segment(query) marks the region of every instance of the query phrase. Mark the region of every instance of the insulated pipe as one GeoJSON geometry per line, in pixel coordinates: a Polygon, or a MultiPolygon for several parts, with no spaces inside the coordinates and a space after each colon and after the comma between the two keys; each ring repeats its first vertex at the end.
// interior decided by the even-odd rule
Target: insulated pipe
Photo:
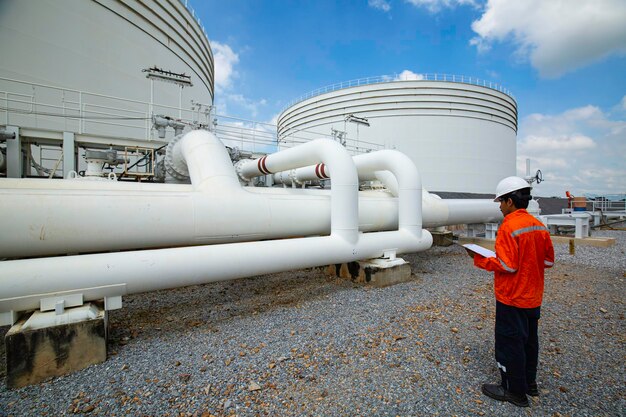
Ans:
{"type": "MultiPolygon", "coordinates": [[[[8,261],[0,262],[0,313],[40,308],[40,299],[82,294],[85,301],[109,297],[199,284],[330,264],[335,264],[383,256],[386,251],[401,253],[427,250],[432,244],[432,236],[426,231],[421,239],[406,231],[395,231],[362,234],[356,244],[350,244],[338,236],[318,237],[164,249],[8,261]]],[[[13,324],[0,321],[0,325],[13,324]]]]}
{"type": "MultiPolygon", "coordinates": [[[[450,225],[495,222],[502,221],[502,216],[498,204],[489,199],[448,199],[444,200],[422,189],[421,195],[422,199],[422,225],[426,227],[436,227],[450,225]]],[[[360,181],[377,180],[383,183],[392,196],[398,197],[399,191],[398,182],[396,178],[397,173],[393,172],[395,167],[408,166],[405,161],[400,160],[408,157],[398,151],[384,150],[360,155],[353,157],[357,167],[358,175],[360,181]],[[371,160],[371,155],[387,155],[376,158],[386,158],[388,168],[374,168],[358,161],[371,160]],[[386,152],[397,153],[399,158],[396,162],[392,156],[386,152]]],[[[311,178],[312,167],[298,168],[290,175],[302,180],[307,180],[311,178]]],[[[330,176],[330,170],[326,167],[325,172],[330,176]]],[[[281,176],[285,173],[278,173],[274,176],[281,176]]]]}
{"type": "Polygon", "coordinates": [[[210,132],[202,130],[195,130],[184,135],[181,139],[177,141],[171,149],[172,153],[171,157],[174,166],[183,166],[187,171],[194,189],[199,191],[203,190],[223,188],[240,189],[240,184],[231,162],[228,152],[220,140],[210,132]]]}
{"type": "Polygon", "coordinates": [[[330,179],[330,170],[322,163],[316,165],[300,168],[286,172],[284,171],[273,174],[273,180],[275,184],[281,184],[290,185],[294,184],[301,185],[308,182],[313,183],[319,183],[320,180],[330,179]]]}
{"type": "MultiPolygon", "coordinates": [[[[0,299],[0,313],[36,308],[43,298],[57,299],[77,293],[86,301],[100,298],[248,276],[332,263],[340,263],[381,256],[388,252],[400,253],[424,250],[432,245],[432,236],[426,230],[419,236],[410,222],[397,231],[358,235],[357,222],[357,176],[354,164],[344,148],[336,148],[335,142],[323,140],[310,143],[269,156],[268,166],[283,170],[302,164],[311,164],[311,152],[333,168],[338,186],[331,193],[331,236],[325,237],[243,243],[77,256],[0,262],[0,287],[4,298],[0,299]],[[278,252],[284,255],[277,259],[273,255],[278,252]]],[[[199,136],[193,135],[189,151],[218,140],[211,135],[197,141],[199,136]]],[[[214,179],[210,173],[206,176],[197,171],[193,176],[201,187],[214,179]]],[[[398,175],[400,190],[413,190],[413,183],[405,183],[407,176],[398,175]]],[[[216,184],[228,186],[232,181],[216,178],[216,184]]],[[[187,161],[190,173],[194,172],[194,164],[187,161]]],[[[186,152],[183,143],[182,154],[186,152]]],[[[365,162],[376,164],[375,160],[365,162]]],[[[10,314],[11,320],[16,317],[10,314]]]]}
{"type": "MultiPolygon", "coordinates": [[[[25,257],[118,250],[160,248],[193,245],[214,244],[318,235],[328,235],[330,231],[330,190],[272,187],[247,187],[217,192],[194,192],[192,186],[187,184],[160,184],[106,181],[68,180],[43,181],[35,179],[0,179],[0,217],[12,219],[3,224],[3,231],[0,235],[0,258],[25,257]]],[[[441,200],[423,190],[422,203],[422,227],[432,227],[460,224],[500,221],[502,217],[497,204],[490,200],[441,200]]],[[[393,230],[398,228],[398,200],[387,191],[359,191],[359,231],[364,232],[393,230]]]]}
{"type": "MultiPolygon", "coordinates": [[[[280,172],[273,174],[273,180],[275,184],[279,184],[292,185],[293,183],[301,185],[307,182],[316,183],[321,180],[330,179],[330,169],[323,164],[316,164],[318,165],[300,168],[293,170],[280,172]]],[[[378,171],[374,172],[359,170],[358,173],[360,181],[371,180],[377,180],[384,184],[387,189],[391,192],[394,197],[398,197],[397,182],[393,174],[388,171],[378,171]]],[[[238,163],[244,164],[249,163],[244,160],[238,163]]],[[[249,181],[251,178],[242,177],[242,179],[249,181]]]]}
{"type": "MultiPolygon", "coordinates": [[[[77,180],[42,181],[34,179],[0,179],[0,217],[12,219],[3,224],[3,231],[0,235],[0,258],[26,257],[169,247],[237,242],[330,234],[331,218],[330,190],[253,187],[222,190],[218,192],[194,192],[191,185],[77,180]]],[[[397,229],[397,199],[382,191],[359,192],[359,231],[367,232],[397,229]]]]}
{"type": "MultiPolygon", "coordinates": [[[[393,184],[393,188],[399,199],[399,228],[408,229],[420,236],[422,228],[422,194],[421,177],[414,164],[408,157],[399,151],[391,150],[382,150],[355,156],[353,160],[357,168],[359,179],[385,178],[388,183],[393,184]],[[384,172],[389,172],[393,175],[393,179],[384,172]]],[[[255,161],[248,161],[241,166],[240,175],[249,179],[262,174],[269,174],[273,171],[267,168],[265,156],[255,161]]],[[[294,177],[301,179],[312,179],[314,173],[318,178],[322,171],[326,177],[326,171],[323,163],[319,165],[296,169],[294,177]]],[[[331,190],[336,186],[334,178],[331,190]]],[[[329,175],[331,170],[327,169],[329,175]]]]}
{"type": "Polygon", "coordinates": [[[259,176],[315,164],[321,162],[333,170],[334,174],[333,185],[331,191],[331,235],[336,234],[340,235],[349,242],[355,242],[358,234],[358,177],[354,162],[343,146],[331,139],[317,139],[298,146],[281,151],[277,153],[265,156],[253,161],[249,160],[239,166],[239,175],[245,178],[251,178],[259,176]]]}
{"type": "Polygon", "coordinates": [[[491,199],[443,199],[436,197],[432,194],[428,194],[428,198],[423,199],[423,211],[429,214],[428,218],[429,226],[431,227],[448,225],[499,222],[503,219],[502,213],[500,212],[498,203],[494,203],[491,199]]]}

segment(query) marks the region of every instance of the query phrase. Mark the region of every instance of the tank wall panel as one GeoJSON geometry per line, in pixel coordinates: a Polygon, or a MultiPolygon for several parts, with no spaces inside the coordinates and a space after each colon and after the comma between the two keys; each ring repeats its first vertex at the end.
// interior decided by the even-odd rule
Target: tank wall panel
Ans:
{"type": "MultiPolygon", "coordinates": [[[[178,108],[180,102],[184,108],[190,108],[191,100],[207,104],[212,104],[214,91],[213,58],[208,41],[196,21],[178,0],[63,0],[43,0],[33,1],[7,0],[0,3],[0,55],[4,57],[0,72],[1,77],[146,102],[152,101],[163,106],[155,108],[155,112],[178,117],[178,111],[168,107],[178,108]],[[155,66],[164,70],[191,76],[192,86],[181,89],[177,84],[154,80],[151,92],[151,82],[142,70],[155,66]]],[[[55,129],[74,122],[39,118],[37,127],[55,129]]],[[[129,116],[146,116],[146,106],[127,104],[124,110],[131,110],[129,116]]],[[[80,98],[59,92],[67,108],[78,108],[80,98]]],[[[16,84],[0,80],[0,91],[21,92],[16,84]]],[[[92,103],[106,107],[112,106],[106,98],[94,99],[92,95],[92,103]]],[[[36,101],[43,101],[53,92],[37,90],[36,101]]],[[[59,110],[47,108],[42,110],[50,112],[59,110]]],[[[111,134],[127,134],[122,130],[111,134]]]]}
{"type": "Polygon", "coordinates": [[[348,88],[320,95],[294,105],[286,110],[278,117],[278,137],[285,142],[307,140],[330,135],[331,129],[347,132],[347,138],[365,151],[370,143],[402,151],[415,162],[422,175],[424,188],[435,191],[492,193],[500,179],[515,174],[517,115],[517,106],[512,98],[500,92],[484,87],[447,82],[412,81],[408,82],[393,82],[348,88]],[[345,117],[351,114],[368,119],[370,127],[347,122],[345,117]]]}

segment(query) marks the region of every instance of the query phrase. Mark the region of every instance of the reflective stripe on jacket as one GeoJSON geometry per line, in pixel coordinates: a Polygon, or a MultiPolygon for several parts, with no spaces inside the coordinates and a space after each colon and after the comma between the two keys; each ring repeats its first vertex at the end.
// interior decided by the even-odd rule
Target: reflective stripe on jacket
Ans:
{"type": "Polygon", "coordinates": [[[497,300],[504,304],[522,308],[533,308],[541,306],[544,287],[544,269],[552,267],[554,263],[554,250],[549,233],[543,224],[524,209],[518,209],[505,217],[498,231],[495,244],[496,257],[486,258],[477,254],[473,257],[475,266],[495,273],[494,284],[495,296],[497,300]]]}

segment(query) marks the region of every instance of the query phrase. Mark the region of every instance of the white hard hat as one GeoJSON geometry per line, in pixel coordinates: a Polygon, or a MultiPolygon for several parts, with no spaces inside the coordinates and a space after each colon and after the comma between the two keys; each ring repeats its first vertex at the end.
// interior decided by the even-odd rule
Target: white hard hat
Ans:
{"type": "Polygon", "coordinates": [[[503,179],[498,184],[496,188],[496,196],[493,202],[498,202],[499,198],[511,192],[526,188],[530,188],[530,184],[525,180],[519,177],[515,176],[511,176],[503,179]]]}

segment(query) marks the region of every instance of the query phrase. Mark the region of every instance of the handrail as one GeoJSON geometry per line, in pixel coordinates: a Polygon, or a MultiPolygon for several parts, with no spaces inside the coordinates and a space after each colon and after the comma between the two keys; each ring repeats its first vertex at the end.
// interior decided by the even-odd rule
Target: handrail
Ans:
{"type": "Polygon", "coordinates": [[[626,195],[615,194],[617,195],[610,195],[616,199],[610,199],[605,196],[599,196],[592,200],[592,211],[601,211],[605,212],[614,211],[626,211],[626,195]]]}
{"type": "Polygon", "coordinates": [[[180,4],[184,6],[191,15],[193,20],[195,20],[198,25],[207,39],[208,42],[208,36],[205,30],[205,28],[200,19],[196,14],[194,9],[193,8],[188,2],[188,0],[179,0],[180,4]]]}
{"type": "Polygon", "coordinates": [[[408,77],[404,77],[400,74],[375,76],[350,80],[337,83],[322,87],[307,93],[289,102],[281,111],[281,113],[290,107],[298,103],[308,99],[322,94],[339,90],[346,88],[359,86],[390,82],[405,81],[440,81],[469,84],[486,87],[503,93],[515,99],[511,91],[499,84],[489,81],[469,76],[449,74],[427,73],[423,73],[408,77]]]}
{"type": "MultiPolygon", "coordinates": [[[[9,87],[9,91],[0,91],[0,114],[5,113],[2,124],[10,124],[9,115],[19,115],[31,117],[26,125],[43,127],[38,118],[60,117],[75,124],[70,127],[66,125],[65,129],[80,134],[97,134],[102,132],[102,127],[111,126],[125,129],[123,134],[124,138],[154,140],[151,116],[160,112],[184,113],[179,120],[190,125],[200,123],[196,107],[185,108],[164,104],[125,98],[10,78],[0,77],[0,81],[6,81],[8,85],[26,86],[32,92],[28,94],[18,93],[22,89],[9,87]]],[[[240,145],[243,150],[267,152],[278,148],[282,149],[306,142],[310,138],[290,136],[290,143],[279,143],[275,124],[214,113],[214,107],[210,114],[203,112],[210,129],[229,146],[240,145]]],[[[384,146],[362,140],[357,141],[347,137],[345,147],[352,153],[367,152],[384,148],[384,146]]],[[[194,103],[197,107],[212,108],[209,104],[194,103]]],[[[331,135],[316,135],[330,138],[331,135]]]]}

